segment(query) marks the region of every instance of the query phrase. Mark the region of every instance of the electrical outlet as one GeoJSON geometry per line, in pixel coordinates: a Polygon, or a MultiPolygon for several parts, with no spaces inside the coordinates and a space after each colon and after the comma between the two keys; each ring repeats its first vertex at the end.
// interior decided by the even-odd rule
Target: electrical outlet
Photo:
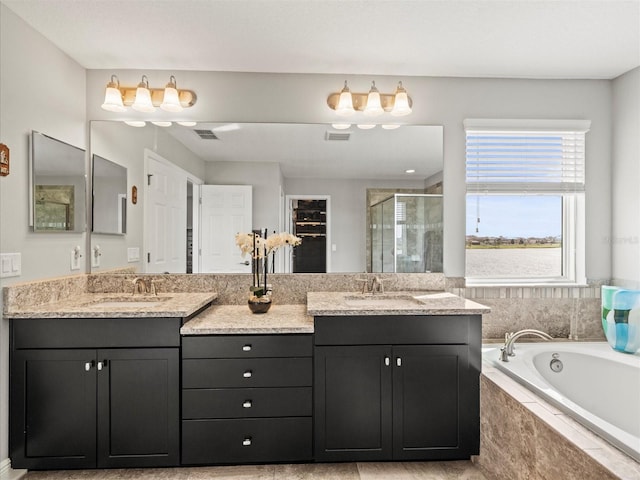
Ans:
{"type": "Polygon", "coordinates": [[[102,256],[101,249],[99,245],[95,245],[93,248],[91,258],[91,266],[92,268],[96,268],[100,267],[100,257],[102,256]]]}
{"type": "Polygon", "coordinates": [[[80,252],[81,251],[79,246],[77,246],[71,250],[70,255],[70,268],[72,271],[75,270],[79,270],[80,268],[80,257],[82,256],[80,252]]]}
{"type": "Polygon", "coordinates": [[[21,275],[21,253],[2,253],[0,256],[0,277],[4,278],[9,277],[15,277],[21,275]]]}
{"type": "Polygon", "coordinates": [[[127,249],[128,260],[129,263],[134,262],[139,262],[140,260],[140,248],[138,247],[131,247],[127,249]]]}

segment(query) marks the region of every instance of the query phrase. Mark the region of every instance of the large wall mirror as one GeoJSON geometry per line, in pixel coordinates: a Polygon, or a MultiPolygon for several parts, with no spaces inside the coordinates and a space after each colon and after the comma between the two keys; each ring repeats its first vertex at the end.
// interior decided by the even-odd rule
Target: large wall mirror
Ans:
{"type": "Polygon", "coordinates": [[[106,234],[125,234],[127,223],[127,169],[116,163],[94,154],[92,160],[92,232],[106,234]]]}
{"type": "MultiPolygon", "coordinates": [[[[291,230],[291,207],[297,199],[317,198],[330,200],[327,224],[327,273],[338,273],[371,271],[376,243],[371,234],[373,228],[371,207],[397,194],[414,195],[442,195],[443,126],[403,125],[395,129],[382,129],[380,125],[368,130],[359,129],[355,125],[343,131],[326,124],[220,123],[199,123],[194,126],[173,125],[165,127],[149,124],[138,129],[122,122],[94,121],[91,125],[91,153],[108,159],[128,169],[129,185],[138,187],[138,204],[128,203],[128,228],[126,236],[107,243],[104,237],[92,234],[92,242],[99,242],[102,252],[102,269],[133,266],[140,272],[150,271],[146,242],[159,236],[151,234],[149,205],[145,205],[145,196],[161,176],[147,170],[151,162],[159,159],[175,165],[186,177],[186,232],[171,232],[164,243],[183,242],[187,256],[182,264],[197,263],[197,259],[188,259],[189,249],[199,242],[198,249],[207,249],[207,228],[192,230],[193,200],[188,195],[199,188],[188,177],[197,178],[207,185],[252,185],[252,228],[273,231],[291,230]],[[198,236],[189,240],[189,234],[198,236]]],[[[442,253],[441,233],[425,232],[422,236],[429,239],[432,251],[442,253]]],[[[439,215],[429,219],[427,223],[441,232],[443,218],[439,215]]],[[[276,262],[276,272],[292,272],[289,264],[284,260],[276,262]]],[[[442,272],[441,260],[429,263],[427,271],[442,272]]],[[[195,265],[193,272],[210,272],[195,265]]],[[[233,239],[230,233],[225,237],[232,246],[233,239]]],[[[435,209],[441,209],[441,202],[437,202],[435,209]]],[[[170,272],[184,272],[181,267],[170,272]]]]}
{"type": "Polygon", "coordinates": [[[85,150],[66,143],[33,130],[31,137],[31,170],[30,194],[31,207],[30,224],[36,233],[85,232],[86,227],[86,195],[85,150]]]}

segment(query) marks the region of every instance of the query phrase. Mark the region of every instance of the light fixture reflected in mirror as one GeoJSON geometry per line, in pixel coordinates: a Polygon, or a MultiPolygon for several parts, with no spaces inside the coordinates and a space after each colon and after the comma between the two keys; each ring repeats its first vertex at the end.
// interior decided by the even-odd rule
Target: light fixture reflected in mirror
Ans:
{"type": "Polygon", "coordinates": [[[351,127],[351,124],[347,123],[334,123],[333,122],[332,127],[337,130],[342,130],[347,129],[351,127]]]}
{"type": "Polygon", "coordinates": [[[135,99],[132,105],[133,109],[140,112],[150,113],[155,111],[151,98],[151,94],[148,83],[148,78],[144,74],[141,81],[137,86],[135,99]]]}
{"type": "Polygon", "coordinates": [[[366,130],[372,129],[376,127],[376,124],[358,124],[357,126],[359,129],[366,130]]]}
{"type": "Polygon", "coordinates": [[[139,128],[142,127],[146,126],[146,122],[144,121],[135,121],[131,120],[133,121],[124,121],[124,123],[130,126],[139,128]]]}
{"type": "Polygon", "coordinates": [[[179,125],[186,127],[192,127],[197,125],[197,122],[193,121],[177,121],[176,123],[179,125]]]}
{"type": "Polygon", "coordinates": [[[162,127],[168,127],[172,125],[172,122],[168,121],[152,121],[151,123],[157,126],[162,127]]]}
{"type": "Polygon", "coordinates": [[[382,124],[381,127],[386,130],[394,130],[400,128],[401,125],[399,124],[382,124]]]}

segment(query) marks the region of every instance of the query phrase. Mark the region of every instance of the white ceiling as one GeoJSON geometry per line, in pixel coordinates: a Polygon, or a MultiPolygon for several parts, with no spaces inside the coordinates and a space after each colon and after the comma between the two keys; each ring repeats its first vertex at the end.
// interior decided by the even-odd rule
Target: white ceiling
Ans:
{"type": "Polygon", "coordinates": [[[88,69],[156,69],[218,71],[484,77],[571,78],[611,79],[640,65],[640,0],[0,0],[7,6],[84,67],[88,69]]]}

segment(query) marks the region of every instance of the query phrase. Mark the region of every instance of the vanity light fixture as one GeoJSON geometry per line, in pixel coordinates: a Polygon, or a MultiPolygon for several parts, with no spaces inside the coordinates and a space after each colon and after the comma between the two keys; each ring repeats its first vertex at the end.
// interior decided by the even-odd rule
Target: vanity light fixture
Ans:
{"type": "Polygon", "coordinates": [[[394,130],[400,128],[401,125],[399,124],[382,124],[381,127],[386,130],[394,130]]]}
{"type": "Polygon", "coordinates": [[[180,103],[177,89],[176,85],[176,81],[175,77],[171,74],[169,83],[166,86],[164,90],[163,101],[160,108],[166,111],[173,112],[179,112],[184,109],[180,103]]]}
{"type": "Polygon", "coordinates": [[[192,127],[197,125],[197,122],[193,121],[177,121],[176,123],[179,125],[186,127],[192,127]]]}
{"type": "Polygon", "coordinates": [[[143,74],[142,81],[135,87],[121,87],[117,75],[112,75],[111,80],[106,86],[104,103],[102,105],[103,109],[114,112],[124,112],[129,106],[138,111],[145,112],[153,112],[157,106],[166,111],[177,112],[194,105],[197,99],[195,92],[189,90],[177,89],[175,76],[171,76],[168,84],[163,88],[150,88],[147,76],[143,74]]]}
{"type": "Polygon", "coordinates": [[[367,96],[367,100],[366,105],[363,111],[365,116],[378,116],[384,113],[384,109],[382,108],[380,94],[378,90],[375,85],[375,81],[372,81],[372,85],[370,90],[367,96]]]}
{"type": "Polygon", "coordinates": [[[111,81],[107,85],[105,92],[105,97],[104,102],[101,107],[105,110],[113,112],[124,112],[126,109],[123,103],[122,95],[120,89],[119,80],[116,75],[111,75],[111,81]]]}
{"type": "Polygon", "coordinates": [[[352,95],[347,85],[347,81],[345,79],[344,87],[339,94],[337,106],[333,107],[338,115],[343,116],[352,116],[355,112],[352,95]]]}
{"type": "Polygon", "coordinates": [[[406,91],[403,86],[401,81],[400,81],[396,90],[395,95],[394,103],[393,107],[391,111],[391,115],[396,116],[404,116],[410,114],[412,111],[410,100],[406,91]]]}
{"type": "Polygon", "coordinates": [[[333,122],[332,127],[337,130],[342,130],[347,129],[351,127],[351,124],[347,123],[334,123],[333,122]]]}
{"type": "Polygon", "coordinates": [[[379,92],[373,81],[369,92],[363,93],[351,92],[348,87],[346,80],[344,87],[340,92],[331,93],[327,98],[327,105],[339,115],[344,116],[352,115],[356,112],[362,112],[368,116],[380,115],[385,112],[389,112],[395,116],[409,115],[412,111],[412,100],[400,81],[394,93],[383,93],[379,92]]]}
{"type": "Polygon", "coordinates": [[[357,126],[359,129],[366,130],[372,129],[376,127],[376,124],[357,124],[357,126]]]}
{"type": "Polygon", "coordinates": [[[132,105],[133,109],[140,112],[150,113],[155,111],[155,108],[152,102],[151,97],[151,93],[149,89],[148,78],[144,74],[141,81],[138,85],[136,91],[135,99],[132,105]]]}
{"type": "Polygon", "coordinates": [[[151,123],[157,126],[162,127],[168,127],[172,125],[172,122],[168,121],[152,121],[151,123]]]}

